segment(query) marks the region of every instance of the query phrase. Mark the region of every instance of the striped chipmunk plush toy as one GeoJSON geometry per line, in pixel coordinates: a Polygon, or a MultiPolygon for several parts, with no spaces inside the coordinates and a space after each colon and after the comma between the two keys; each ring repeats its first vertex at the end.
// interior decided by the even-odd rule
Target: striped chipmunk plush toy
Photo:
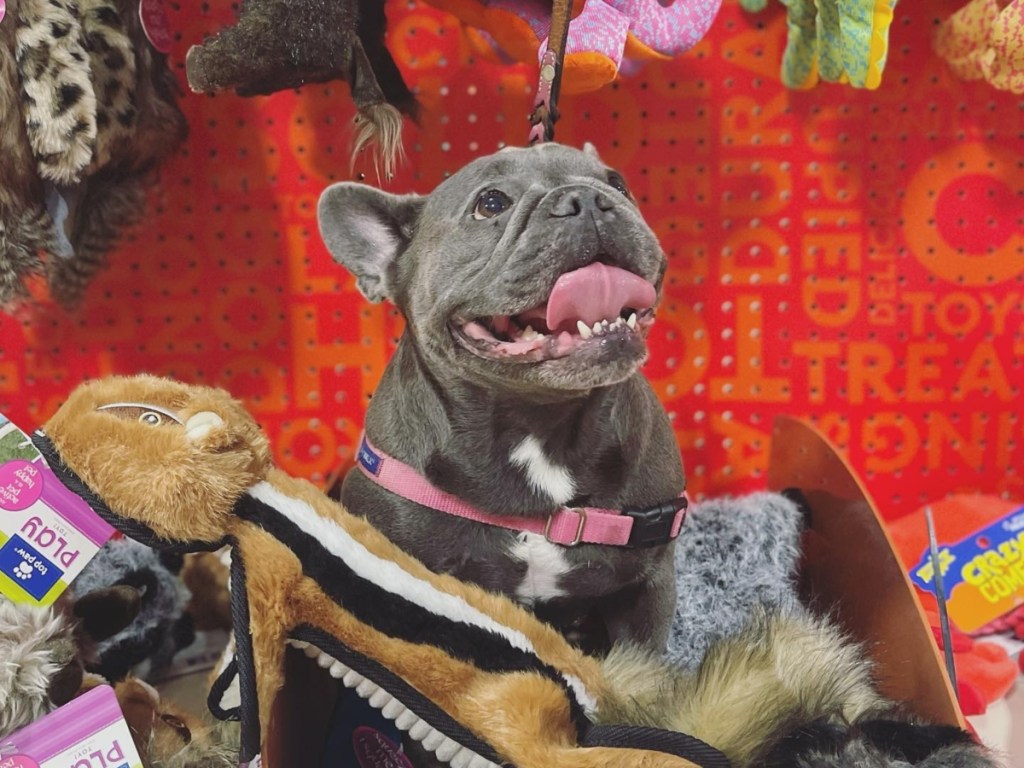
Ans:
{"type": "Polygon", "coordinates": [[[222,680],[238,677],[242,706],[233,715],[241,719],[241,761],[252,761],[260,752],[275,696],[284,684],[285,647],[297,646],[346,687],[352,688],[404,732],[410,746],[456,768],[671,768],[792,765],[995,766],[986,753],[958,728],[911,724],[875,692],[862,652],[825,621],[798,611],[757,614],[745,632],[712,645],[696,673],[675,668],[653,652],[620,646],[604,661],[582,654],[553,629],[507,599],[445,575],[436,575],[309,483],[288,476],[273,465],[267,439],[251,416],[224,391],[148,376],[96,380],[79,386],[33,439],[61,481],[84,498],[96,512],[127,535],[155,547],[175,551],[215,550],[227,543],[232,549],[231,581],[236,652],[222,680]]]}

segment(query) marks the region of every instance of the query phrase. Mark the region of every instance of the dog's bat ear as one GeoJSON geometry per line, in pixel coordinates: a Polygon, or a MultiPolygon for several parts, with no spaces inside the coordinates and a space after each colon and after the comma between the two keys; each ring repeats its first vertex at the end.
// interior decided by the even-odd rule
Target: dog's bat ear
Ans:
{"type": "Polygon", "coordinates": [[[366,185],[354,183],[338,183],[327,188],[321,195],[318,206],[318,220],[321,236],[330,254],[356,277],[359,290],[370,301],[377,302],[394,297],[393,277],[396,260],[409,242],[418,216],[426,198],[418,195],[395,195],[366,185]]]}
{"type": "Polygon", "coordinates": [[[594,144],[588,141],[584,143],[582,150],[586,154],[594,158],[594,159],[601,160],[597,149],[594,144]]]}

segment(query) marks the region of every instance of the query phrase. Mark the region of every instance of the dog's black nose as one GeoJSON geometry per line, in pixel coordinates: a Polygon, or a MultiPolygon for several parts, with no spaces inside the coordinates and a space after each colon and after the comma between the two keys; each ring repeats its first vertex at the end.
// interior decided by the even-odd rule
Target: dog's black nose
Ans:
{"type": "Polygon", "coordinates": [[[578,216],[586,210],[594,212],[605,212],[611,210],[615,204],[611,198],[600,191],[584,187],[578,187],[563,191],[555,201],[550,210],[550,216],[560,218],[578,216]]]}

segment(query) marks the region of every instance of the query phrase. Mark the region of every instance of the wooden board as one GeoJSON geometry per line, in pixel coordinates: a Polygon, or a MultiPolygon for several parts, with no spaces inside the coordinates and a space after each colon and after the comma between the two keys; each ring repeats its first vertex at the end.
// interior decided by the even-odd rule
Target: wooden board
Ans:
{"type": "Polygon", "coordinates": [[[819,608],[833,612],[846,631],[866,645],[877,666],[880,690],[892,699],[905,702],[913,712],[936,723],[966,726],[916,594],[896,555],[879,512],[863,484],[831,443],[808,423],[788,416],[775,419],[768,473],[768,488],[778,491],[798,490],[808,508],[809,529],[805,536],[801,586],[806,598],[819,608]]]}

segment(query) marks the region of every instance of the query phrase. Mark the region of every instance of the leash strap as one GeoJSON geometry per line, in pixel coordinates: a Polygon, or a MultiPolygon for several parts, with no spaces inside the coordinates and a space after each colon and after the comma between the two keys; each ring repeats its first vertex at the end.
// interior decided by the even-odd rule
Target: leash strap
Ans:
{"type": "Polygon", "coordinates": [[[411,467],[377,449],[363,434],[357,457],[357,465],[366,477],[390,492],[425,507],[492,526],[544,535],[550,542],[566,546],[575,546],[582,543],[637,547],[665,544],[677,537],[684,522],[688,503],[685,495],[671,501],[648,508],[627,508],[622,511],[587,507],[579,508],[562,507],[546,518],[535,518],[496,515],[484,512],[434,486],[411,467]]]}
{"type": "Polygon", "coordinates": [[[568,36],[572,6],[572,0],[552,0],[552,13],[548,39],[548,46],[541,61],[536,101],[530,118],[531,126],[529,137],[529,144],[554,141],[554,125],[559,117],[557,106],[565,52],[568,36]]]}

